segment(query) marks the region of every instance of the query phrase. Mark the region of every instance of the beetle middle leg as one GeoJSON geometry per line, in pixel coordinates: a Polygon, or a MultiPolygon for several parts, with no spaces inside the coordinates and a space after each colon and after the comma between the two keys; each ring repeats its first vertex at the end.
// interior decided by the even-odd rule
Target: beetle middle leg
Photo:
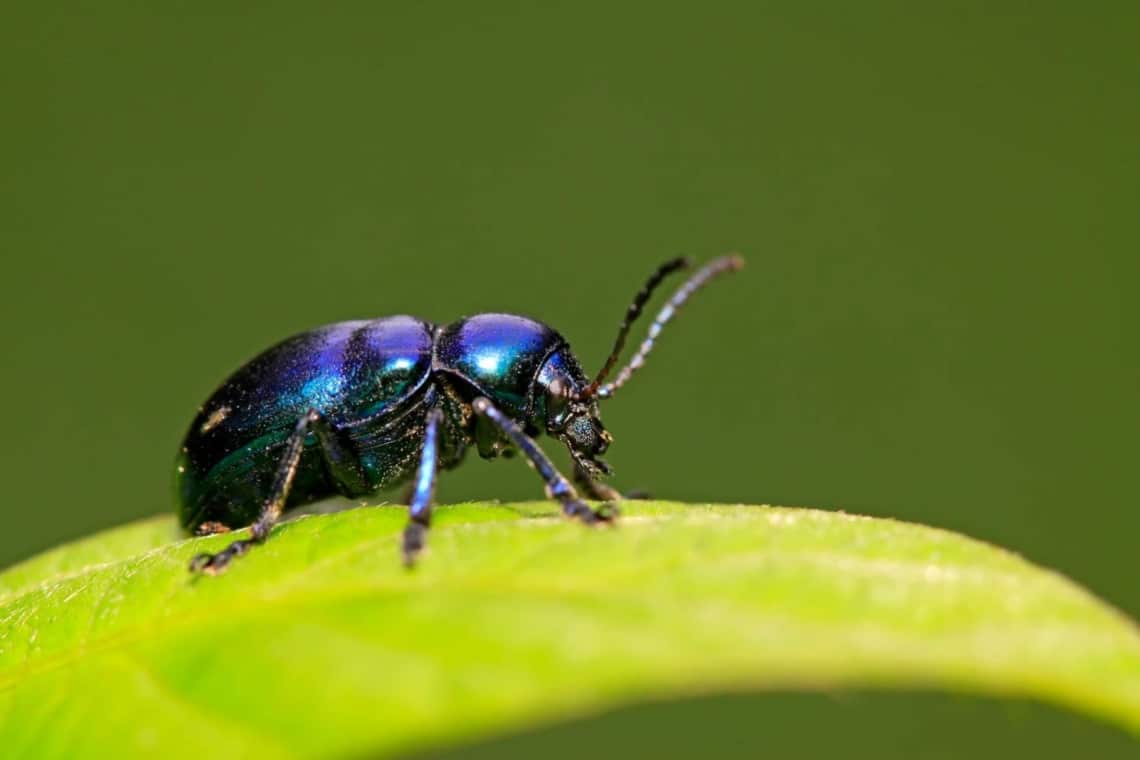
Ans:
{"type": "Polygon", "coordinates": [[[409,500],[409,521],[403,533],[402,546],[403,559],[406,566],[411,567],[414,563],[417,556],[424,546],[426,533],[430,523],[436,479],[439,467],[439,434],[443,414],[441,408],[433,407],[427,414],[424,432],[424,441],[419,464],[409,500]]]}
{"type": "Polygon", "coordinates": [[[236,557],[244,554],[253,546],[264,542],[273,526],[279,519],[289,495],[304,449],[305,440],[310,432],[315,432],[322,452],[331,472],[342,488],[356,488],[360,486],[364,476],[354,458],[341,444],[336,433],[323,415],[318,410],[309,410],[299,421],[287,440],[283,454],[267,497],[256,521],[251,525],[251,538],[236,540],[219,552],[197,554],[190,562],[190,571],[215,574],[221,571],[236,557]]]}
{"type": "Polygon", "coordinates": [[[617,511],[610,503],[597,510],[592,509],[581,498],[569,481],[560,473],[534,440],[524,433],[519,426],[484,397],[478,397],[471,403],[475,413],[490,420],[506,435],[545,482],[548,497],[558,500],[561,505],[563,513],[586,523],[607,522],[612,520],[617,511]]]}

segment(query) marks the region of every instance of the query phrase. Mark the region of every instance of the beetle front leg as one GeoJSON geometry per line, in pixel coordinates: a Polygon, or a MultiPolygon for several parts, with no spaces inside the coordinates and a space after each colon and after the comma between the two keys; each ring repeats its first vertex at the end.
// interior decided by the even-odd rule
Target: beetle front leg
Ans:
{"type": "Polygon", "coordinates": [[[582,466],[575,465],[574,482],[589,496],[594,499],[608,502],[619,501],[626,497],[614,488],[593,478],[582,466]]]}
{"type": "Polygon", "coordinates": [[[516,423],[504,414],[485,397],[478,397],[472,403],[472,408],[477,414],[490,420],[506,435],[545,482],[548,497],[559,501],[565,515],[581,520],[586,523],[607,522],[612,520],[617,511],[610,505],[606,505],[598,510],[591,509],[581,498],[569,481],[559,472],[533,439],[526,435],[516,423]]]}
{"type": "Polygon", "coordinates": [[[264,542],[273,526],[279,518],[286,502],[295,477],[310,427],[324,419],[317,410],[310,410],[298,422],[287,443],[270,491],[257,520],[251,525],[251,538],[234,541],[220,552],[197,554],[188,565],[191,572],[204,572],[211,575],[219,573],[236,557],[244,554],[253,546],[264,542]]]}
{"type": "Polygon", "coordinates": [[[643,489],[638,489],[622,492],[596,479],[583,467],[575,465],[574,482],[591,498],[601,501],[613,502],[629,500],[645,500],[651,498],[650,493],[643,489]]]}
{"type": "Polygon", "coordinates": [[[428,412],[424,433],[424,441],[419,466],[417,470],[409,503],[409,521],[403,533],[402,548],[404,566],[411,567],[420,551],[424,548],[427,529],[430,525],[432,507],[439,460],[439,430],[442,418],[442,411],[436,406],[428,412]]]}

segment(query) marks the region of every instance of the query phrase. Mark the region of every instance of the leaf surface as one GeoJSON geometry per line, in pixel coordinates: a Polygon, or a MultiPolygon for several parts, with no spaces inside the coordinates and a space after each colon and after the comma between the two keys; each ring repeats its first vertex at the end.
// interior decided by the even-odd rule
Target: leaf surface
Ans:
{"type": "Polygon", "coordinates": [[[398,563],[398,537],[405,520],[403,509],[380,507],[302,518],[280,526],[265,545],[238,559],[223,576],[192,578],[185,569],[191,555],[226,545],[231,536],[179,540],[172,519],[154,517],[46,552],[0,574],[0,744],[10,756],[300,757],[393,752],[466,740],[644,700],[703,693],[774,689],[921,688],[1033,698],[1078,710],[1140,732],[1140,633],[1132,622],[1073,583],[1005,551],[952,533],[910,524],[807,509],[628,502],[617,528],[590,530],[558,518],[550,503],[439,507],[425,558],[412,573],[398,563]]]}

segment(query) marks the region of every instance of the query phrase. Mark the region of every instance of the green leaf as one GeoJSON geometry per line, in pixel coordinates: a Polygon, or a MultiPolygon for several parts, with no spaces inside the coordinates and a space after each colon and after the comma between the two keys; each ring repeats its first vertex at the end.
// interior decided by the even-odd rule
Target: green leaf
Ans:
{"type": "Polygon", "coordinates": [[[223,576],[192,579],[185,569],[192,554],[225,546],[228,536],[176,541],[171,519],[141,521],[49,552],[0,574],[0,745],[7,756],[285,757],[386,752],[457,742],[650,698],[780,688],[923,688],[1036,698],[1140,730],[1140,634],[1132,622],[1073,583],[1007,552],[952,533],[910,524],[802,509],[650,503],[628,504],[617,528],[591,530],[558,518],[551,504],[439,507],[427,554],[415,572],[401,568],[396,543],[405,518],[400,508],[371,508],[303,518],[279,527],[267,544],[238,559],[223,576]]]}

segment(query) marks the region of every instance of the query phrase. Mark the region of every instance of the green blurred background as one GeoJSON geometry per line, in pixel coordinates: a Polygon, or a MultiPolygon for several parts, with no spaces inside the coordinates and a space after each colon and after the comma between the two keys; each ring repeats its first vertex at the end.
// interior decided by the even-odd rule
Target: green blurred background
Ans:
{"type": "MultiPolygon", "coordinates": [[[[646,487],[665,498],[823,506],[944,526],[1009,547],[1070,575],[1134,616],[1140,613],[1134,546],[1140,529],[1135,461],[1140,365],[1136,348],[1140,177],[1140,7],[1135,3],[704,3],[687,7],[653,3],[273,4],[107,2],[60,4],[7,3],[0,12],[2,312],[5,505],[0,561],[6,564],[63,540],[171,507],[172,456],[197,406],[235,366],[279,338],[322,322],[406,312],[441,321],[480,311],[511,310],[541,318],[562,330],[591,369],[602,360],[627,302],[658,261],[681,252],[703,258],[739,249],[749,268],[703,293],[667,331],[647,368],[605,410],[619,487],[646,487]]],[[[540,490],[525,466],[473,461],[441,483],[441,499],[533,498],[540,490]]],[[[884,721],[939,702],[885,700],[884,721]]]]}

